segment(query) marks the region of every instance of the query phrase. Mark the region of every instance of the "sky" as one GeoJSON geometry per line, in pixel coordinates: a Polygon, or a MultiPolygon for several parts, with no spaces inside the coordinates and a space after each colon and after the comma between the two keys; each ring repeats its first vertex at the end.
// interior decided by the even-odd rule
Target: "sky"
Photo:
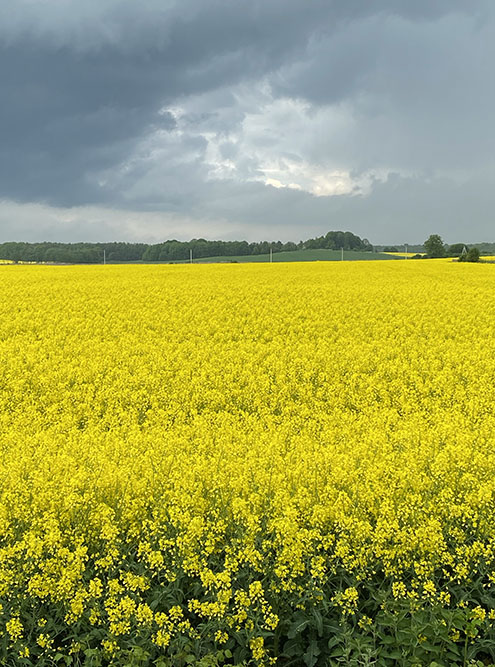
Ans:
{"type": "Polygon", "coordinates": [[[446,243],[495,241],[495,2],[489,0],[143,0],[12,0],[0,4],[0,241],[157,241],[194,238],[298,241],[334,230],[350,231],[377,244],[422,243],[431,233],[439,233],[446,243]]]}

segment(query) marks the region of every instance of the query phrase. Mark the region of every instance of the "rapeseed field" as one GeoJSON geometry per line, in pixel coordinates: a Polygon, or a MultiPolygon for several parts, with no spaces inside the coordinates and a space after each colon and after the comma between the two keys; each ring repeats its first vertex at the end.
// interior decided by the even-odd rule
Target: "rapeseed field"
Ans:
{"type": "Polygon", "coordinates": [[[2,266],[0,301],[0,527],[0,663],[8,665],[309,665],[483,665],[495,659],[495,267],[451,262],[406,261],[206,266],[2,266]]]}

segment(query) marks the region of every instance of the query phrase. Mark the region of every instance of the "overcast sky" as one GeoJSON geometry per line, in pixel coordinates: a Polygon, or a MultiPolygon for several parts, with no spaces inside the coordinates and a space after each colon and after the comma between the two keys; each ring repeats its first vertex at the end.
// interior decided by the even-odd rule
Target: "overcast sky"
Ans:
{"type": "Polygon", "coordinates": [[[495,241],[495,3],[491,0],[107,0],[12,0],[0,3],[0,240],[112,241],[117,240],[156,242],[170,238],[279,239],[296,241],[333,230],[349,230],[376,243],[421,243],[431,233],[440,233],[446,242],[495,241]]]}

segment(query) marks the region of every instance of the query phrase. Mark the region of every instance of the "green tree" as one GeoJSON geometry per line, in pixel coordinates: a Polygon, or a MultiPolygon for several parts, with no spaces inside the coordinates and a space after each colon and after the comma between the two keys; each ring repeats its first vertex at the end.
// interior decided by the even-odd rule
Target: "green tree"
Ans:
{"type": "Polygon", "coordinates": [[[465,261],[470,262],[479,262],[480,258],[480,253],[478,248],[474,247],[470,248],[465,257],[465,261]]]}
{"type": "Polygon", "coordinates": [[[446,251],[445,246],[441,238],[438,234],[432,234],[423,244],[427,254],[428,258],[434,258],[443,257],[446,255],[446,251]]]}
{"type": "Polygon", "coordinates": [[[466,252],[469,248],[466,244],[462,243],[455,243],[457,244],[453,244],[448,247],[448,255],[451,256],[459,256],[463,254],[464,248],[466,248],[466,252]]]}

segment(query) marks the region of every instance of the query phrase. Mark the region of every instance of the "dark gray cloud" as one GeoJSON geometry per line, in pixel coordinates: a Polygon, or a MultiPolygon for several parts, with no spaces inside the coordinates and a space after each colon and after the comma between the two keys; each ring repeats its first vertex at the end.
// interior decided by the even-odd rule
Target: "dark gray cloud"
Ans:
{"type": "Polygon", "coordinates": [[[0,7],[0,195],[5,215],[0,215],[1,239],[18,237],[82,238],[98,235],[149,240],[177,231],[210,237],[219,232],[229,238],[268,236],[292,238],[344,226],[377,242],[398,241],[407,234],[411,243],[432,225],[444,235],[461,234],[465,219],[471,217],[470,232],[479,239],[491,233],[488,212],[493,205],[490,182],[495,174],[495,139],[491,127],[495,97],[491,69],[495,54],[495,10],[490,0],[381,1],[279,0],[144,1],[127,0],[43,1],[15,0],[0,7]],[[6,214],[15,210],[23,223],[6,223],[6,214]],[[71,206],[77,208],[71,223],[63,223],[71,206]]]}
{"type": "Polygon", "coordinates": [[[233,84],[246,78],[263,76],[266,70],[281,64],[288,55],[302,47],[322,12],[323,2],[305,20],[298,3],[274,2],[268,9],[265,3],[255,2],[245,11],[235,2],[182,2],[164,9],[162,3],[103,2],[79,10],[75,2],[20,3],[25,13],[15,20],[5,8],[0,33],[0,78],[4,103],[0,107],[0,195],[22,199],[38,199],[65,205],[107,200],[105,192],[91,184],[91,175],[96,171],[114,165],[131,153],[134,142],[151,129],[170,128],[170,117],[157,114],[161,107],[183,96],[233,84]]]}

